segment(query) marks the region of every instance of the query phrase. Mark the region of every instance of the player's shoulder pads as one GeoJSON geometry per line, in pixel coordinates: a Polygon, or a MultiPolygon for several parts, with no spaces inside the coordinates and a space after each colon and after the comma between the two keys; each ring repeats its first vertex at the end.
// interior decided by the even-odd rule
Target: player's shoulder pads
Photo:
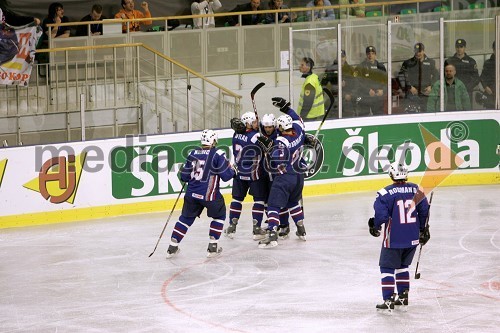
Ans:
{"type": "Polygon", "coordinates": [[[376,192],[381,196],[383,196],[389,192],[384,188],[383,188],[378,191],[376,192]]]}
{"type": "Polygon", "coordinates": [[[277,141],[280,143],[282,143],[285,147],[289,148],[290,144],[290,142],[285,138],[281,136],[278,136],[276,140],[277,141]]]}

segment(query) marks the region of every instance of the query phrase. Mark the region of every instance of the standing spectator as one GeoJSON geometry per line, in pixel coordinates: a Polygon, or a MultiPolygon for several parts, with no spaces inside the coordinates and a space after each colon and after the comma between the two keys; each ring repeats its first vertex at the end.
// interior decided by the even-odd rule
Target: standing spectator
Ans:
{"type": "MultiPolygon", "coordinates": [[[[445,67],[445,81],[446,85],[444,89],[444,111],[462,111],[471,110],[471,102],[465,85],[462,81],[455,77],[456,73],[455,67],[451,64],[447,64],[445,67]]],[[[433,112],[440,111],[440,81],[436,81],[433,85],[428,99],[427,108],[427,112],[433,112]]]]}
{"type": "MultiPolygon", "coordinates": [[[[348,64],[345,50],[341,50],[342,81],[342,95],[343,117],[354,117],[354,112],[352,102],[352,92],[354,85],[353,79],[354,67],[348,64]]],[[[326,67],[324,76],[321,81],[321,85],[325,88],[330,90],[334,96],[337,96],[337,103],[338,101],[338,94],[339,90],[338,83],[338,61],[336,58],[333,63],[326,67]]]]}
{"type": "MultiPolygon", "coordinates": [[[[307,14],[308,21],[327,20],[333,20],[335,19],[335,15],[333,9],[320,9],[312,11],[308,9],[307,14]]],[[[332,5],[330,1],[328,0],[314,0],[309,2],[306,6],[306,7],[310,8],[317,7],[330,6],[332,5]]]]}
{"type": "MultiPolygon", "coordinates": [[[[250,0],[250,2],[245,4],[238,5],[230,12],[242,12],[249,11],[256,12],[252,14],[242,15],[242,25],[254,25],[261,24],[264,20],[264,15],[257,12],[262,10],[260,6],[260,0],[250,0]]],[[[239,26],[238,16],[229,16],[227,19],[227,23],[232,26],[239,26]]]]}
{"type": "Polygon", "coordinates": [[[486,97],[483,103],[486,109],[495,109],[496,105],[495,106],[496,100],[496,90],[495,67],[495,40],[492,45],[493,50],[493,54],[484,63],[482,72],[480,77],[482,85],[484,89],[484,96],[486,97]]]}
{"type": "Polygon", "coordinates": [[[273,173],[273,180],[269,195],[267,213],[268,211],[268,237],[259,243],[259,248],[271,248],[277,246],[278,232],[278,227],[280,224],[280,212],[283,209],[288,209],[297,229],[296,234],[301,240],[306,240],[306,233],[304,225],[304,213],[302,207],[299,202],[302,197],[302,192],[304,184],[304,175],[301,166],[302,160],[300,157],[304,144],[305,138],[304,124],[296,112],[290,108],[290,103],[279,97],[272,98],[273,105],[279,108],[285,115],[280,116],[277,120],[277,126],[280,133],[270,154],[270,168],[273,173]]]}
{"type": "MultiPolygon", "coordinates": [[[[47,26],[49,24],[53,24],[68,23],[69,19],[64,15],[64,9],[62,4],[57,2],[49,4],[48,15],[42,22],[42,27],[44,34],[44,40],[46,40],[48,45],[49,30],[47,26]]],[[[53,38],[65,38],[70,36],[70,27],[66,26],[57,26],[51,28],[50,37],[53,38]]]]}
{"type": "MultiPolygon", "coordinates": [[[[94,4],[91,9],[91,13],[83,17],[80,21],[82,22],[97,21],[101,21],[107,18],[102,15],[103,7],[99,4],[94,4]]],[[[102,35],[103,31],[102,24],[90,24],[90,31],[92,36],[102,35]]],[[[77,36],[88,36],[88,25],[80,25],[77,29],[77,36]]]]}
{"type": "Polygon", "coordinates": [[[445,61],[445,65],[450,64],[454,65],[456,72],[456,77],[464,83],[467,89],[469,96],[470,100],[472,100],[473,92],[474,89],[480,81],[479,75],[476,62],[473,58],[467,55],[465,51],[466,49],[466,41],[463,39],[456,39],[455,45],[456,53],[445,61]]]}
{"type": "Polygon", "coordinates": [[[25,16],[19,15],[8,8],[11,3],[7,0],[0,0],[1,18],[0,16],[1,21],[6,23],[11,26],[21,26],[33,23],[36,25],[40,25],[40,21],[37,17],[25,16]]]}
{"type": "MultiPolygon", "coordinates": [[[[141,3],[141,7],[143,10],[143,12],[134,9],[134,0],[121,0],[121,4],[122,8],[115,16],[116,19],[132,19],[151,18],[151,14],[149,10],[148,4],[145,0],[141,3]]],[[[129,31],[140,31],[140,25],[149,25],[153,23],[150,19],[146,21],[142,21],[138,22],[139,21],[128,22],[129,27],[129,31]]],[[[125,33],[127,32],[127,24],[126,22],[122,24],[122,32],[125,33]]]]}
{"type": "Polygon", "coordinates": [[[434,60],[426,57],[424,44],[419,42],[414,45],[414,57],[404,61],[399,72],[399,79],[406,93],[406,99],[407,108],[411,106],[420,112],[425,112],[427,103],[427,99],[431,91],[432,85],[435,81],[439,79],[439,73],[437,70],[434,60]]]}
{"type": "Polygon", "coordinates": [[[302,74],[302,76],[305,80],[302,86],[298,108],[298,112],[302,118],[307,121],[311,121],[320,119],[325,114],[323,92],[318,76],[312,72],[314,65],[314,61],[308,57],[304,57],[301,61],[299,69],[302,74]]]}
{"type": "MultiPolygon", "coordinates": [[[[350,16],[361,17],[365,17],[365,7],[353,7],[351,8],[341,8],[340,11],[340,18],[346,18],[350,16]]],[[[346,5],[361,4],[365,4],[365,0],[339,0],[339,5],[346,5]]]]}
{"type": "Polygon", "coordinates": [[[218,241],[221,235],[226,215],[226,209],[224,199],[220,192],[219,187],[220,179],[227,181],[234,177],[235,173],[228,161],[223,150],[215,148],[218,140],[218,137],[215,131],[207,129],[201,133],[201,148],[195,149],[191,151],[181,171],[181,180],[188,183],[181,215],[172,232],[170,245],[167,251],[167,258],[170,258],[179,253],[179,248],[178,246],[195,220],[202,212],[206,208],[208,217],[212,218],[209,230],[209,242],[207,252],[207,257],[213,257],[219,255],[223,249],[218,246],[218,241]]]}
{"type": "Polygon", "coordinates": [[[425,245],[430,238],[428,224],[426,225],[429,212],[429,204],[424,194],[417,184],[407,182],[408,170],[406,166],[398,162],[393,162],[389,168],[389,175],[394,183],[378,191],[374,206],[375,216],[368,220],[370,234],[375,237],[379,237],[382,224],[385,226],[379,262],[381,276],[382,294],[384,302],[376,306],[377,310],[391,313],[395,306],[407,307],[410,287],[410,275],[408,269],[412,262],[418,243],[425,245]],[[395,286],[398,294],[394,293],[395,286]]]}
{"type": "MultiPolygon", "coordinates": [[[[290,9],[289,8],[288,6],[283,4],[283,0],[271,0],[268,4],[270,10],[290,9]]],[[[281,23],[286,23],[291,22],[291,13],[287,12],[282,12],[278,13],[278,22],[281,23]]],[[[276,21],[276,14],[272,13],[269,13],[265,15],[265,17],[264,22],[268,24],[277,22],[276,21]]]]}
{"type": "Polygon", "coordinates": [[[356,67],[357,79],[358,86],[356,96],[356,112],[358,116],[379,115],[384,114],[384,92],[387,86],[387,76],[385,66],[377,60],[377,56],[375,47],[369,45],[366,49],[366,58],[360,65],[356,67]]]}
{"type": "MultiPolygon", "coordinates": [[[[216,10],[220,9],[223,6],[219,0],[200,0],[194,1],[191,5],[191,12],[193,15],[210,14],[214,14],[216,10]]],[[[214,17],[206,17],[204,18],[193,18],[193,27],[196,29],[201,29],[204,27],[208,28],[211,27],[215,27],[215,22],[214,17]]]]}

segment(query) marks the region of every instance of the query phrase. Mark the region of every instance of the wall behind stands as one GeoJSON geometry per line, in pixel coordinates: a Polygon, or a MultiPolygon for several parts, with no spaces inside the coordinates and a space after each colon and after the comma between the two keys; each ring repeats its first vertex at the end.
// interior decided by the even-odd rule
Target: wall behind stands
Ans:
{"type": "MultiPolygon", "coordinates": [[[[4,228],[92,219],[112,216],[170,210],[182,186],[178,173],[189,151],[199,144],[199,132],[193,132],[70,143],[44,146],[25,146],[0,149],[0,228],[4,228]]],[[[305,157],[308,167],[304,196],[360,191],[374,191],[388,184],[389,180],[385,170],[389,163],[403,156],[411,172],[410,180],[431,189],[438,186],[481,184],[500,184],[498,165],[497,145],[500,140],[500,113],[495,111],[401,115],[333,120],[326,121],[321,132],[322,149],[306,150],[305,157]]],[[[231,155],[231,130],[220,130],[219,135],[219,147],[231,155]]],[[[223,192],[229,200],[231,182],[222,183],[223,192]]],[[[320,122],[310,122],[305,129],[314,133],[320,122]]]]}

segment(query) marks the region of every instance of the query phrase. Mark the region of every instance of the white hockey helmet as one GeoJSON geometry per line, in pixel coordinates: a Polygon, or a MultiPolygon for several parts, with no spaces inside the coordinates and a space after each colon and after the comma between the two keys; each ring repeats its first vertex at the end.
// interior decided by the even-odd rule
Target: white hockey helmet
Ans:
{"type": "Polygon", "coordinates": [[[278,130],[281,126],[281,130],[287,130],[292,128],[293,122],[292,118],[288,115],[282,115],[277,119],[276,124],[278,130]]]}
{"type": "Polygon", "coordinates": [[[218,137],[215,131],[208,129],[206,129],[202,131],[201,136],[201,143],[202,145],[211,146],[215,144],[217,144],[218,138],[218,137]]]}
{"type": "Polygon", "coordinates": [[[246,125],[252,125],[253,123],[256,119],[255,113],[253,112],[245,112],[241,117],[241,121],[246,125]]]}
{"type": "Polygon", "coordinates": [[[392,180],[407,180],[408,174],[408,168],[404,164],[397,162],[393,162],[390,166],[388,172],[392,180]]]}
{"type": "Polygon", "coordinates": [[[275,114],[265,114],[262,118],[261,122],[262,126],[271,126],[275,127],[276,125],[276,119],[274,115],[275,114]]]}

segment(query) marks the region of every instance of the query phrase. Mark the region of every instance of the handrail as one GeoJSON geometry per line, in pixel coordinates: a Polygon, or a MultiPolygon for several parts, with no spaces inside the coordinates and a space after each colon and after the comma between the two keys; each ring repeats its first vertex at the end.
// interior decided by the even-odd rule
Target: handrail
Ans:
{"type": "Polygon", "coordinates": [[[162,58],[170,62],[186,71],[195,76],[211,84],[227,94],[228,95],[241,100],[242,96],[235,93],[222,86],[199,73],[189,68],[175,60],[161,53],[147,45],[143,43],[125,43],[123,44],[100,45],[88,46],[79,46],[59,48],[46,49],[42,49],[36,50],[36,53],[47,53],[54,52],[75,51],[88,50],[103,49],[114,48],[137,47],[139,46],[144,48],[162,58]]]}
{"type": "MultiPolygon", "coordinates": [[[[47,24],[48,27],[65,26],[74,26],[94,24],[105,24],[150,21],[166,21],[176,19],[189,19],[215,17],[224,17],[244,15],[250,15],[255,13],[255,11],[247,11],[243,12],[229,12],[209,14],[188,15],[174,16],[169,16],[146,18],[124,19],[113,19],[102,21],[69,22],[56,24],[56,23],[47,24]]],[[[363,7],[376,7],[392,5],[436,2],[436,0],[419,0],[411,1],[399,0],[397,1],[389,1],[372,3],[341,5],[336,5],[317,7],[307,7],[267,10],[259,10],[258,14],[281,13],[312,11],[318,10],[319,8],[324,9],[337,9],[363,7]]]]}

